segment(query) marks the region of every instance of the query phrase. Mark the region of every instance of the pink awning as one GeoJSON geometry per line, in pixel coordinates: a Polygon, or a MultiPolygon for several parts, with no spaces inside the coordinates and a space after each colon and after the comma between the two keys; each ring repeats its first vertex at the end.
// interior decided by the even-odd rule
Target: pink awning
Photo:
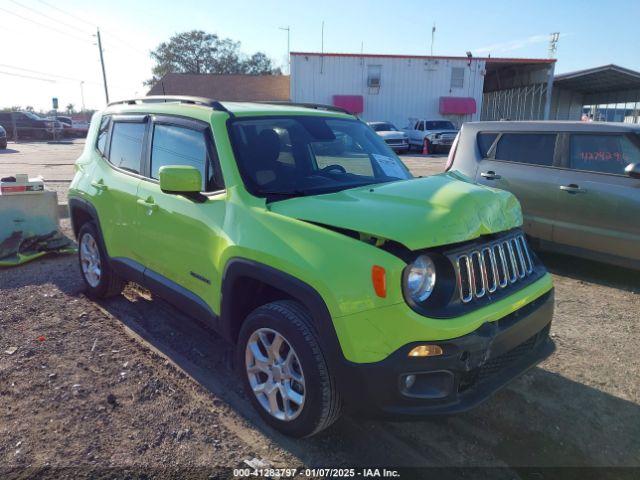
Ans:
{"type": "Polygon", "coordinates": [[[343,108],[351,113],[356,114],[362,113],[364,109],[364,105],[363,96],[359,95],[333,95],[333,105],[337,107],[343,108]]]}
{"type": "Polygon", "coordinates": [[[440,114],[444,114],[463,115],[476,113],[476,102],[474,98],[468,97],[440,97],[439,106],[439,110],[440,114]]]}

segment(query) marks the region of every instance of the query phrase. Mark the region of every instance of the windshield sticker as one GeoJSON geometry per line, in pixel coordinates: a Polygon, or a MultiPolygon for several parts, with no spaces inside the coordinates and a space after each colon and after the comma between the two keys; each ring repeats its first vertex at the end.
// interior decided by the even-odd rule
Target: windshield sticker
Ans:
{"type": "Polygon", "coordinates": [[[388,177],[392,177],[401,179],[406,177],[406,173],[398,161],[390,157],[385,156],[377,154],[372,154],[378,165],[382,170],[384,174],[388,177]]]}

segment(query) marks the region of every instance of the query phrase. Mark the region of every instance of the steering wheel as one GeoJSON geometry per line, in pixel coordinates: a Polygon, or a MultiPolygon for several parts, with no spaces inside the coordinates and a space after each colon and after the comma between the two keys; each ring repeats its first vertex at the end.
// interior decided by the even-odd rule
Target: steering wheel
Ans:
{"type": "Polygon", "coordinates": [[[347,173],[346,169],[341,165],[335,164],[334,164],[326,166],[319,170],[325,172],[336,170],[342,173],[347,173]]]}

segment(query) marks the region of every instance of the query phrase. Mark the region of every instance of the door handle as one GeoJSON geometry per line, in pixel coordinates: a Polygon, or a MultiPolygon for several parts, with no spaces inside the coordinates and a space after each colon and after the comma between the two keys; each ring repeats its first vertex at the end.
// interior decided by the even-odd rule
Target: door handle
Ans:
{"type": "Polygon", "coordinates": [[[95,180],[91,182],[91,186],[95,188],[99,191],[104,191],[108,190],[108,186],[104,184],[102,180],[96,181],[95,180]]]}
{"type": "Polygon", "coordinates": [[[489,171],[485,172],[481,172],[481,176],[484,178],[489,180],[500,179],[502,178],[501,175],[496,174],[494,171],[489,171]]]}
{"type": "Polygon", "coordinates": [[[560,190],[565,191],[568,193],[584,193],[587,191],[584,189],[579,187],[578,185],[574,184],[571,184],[567,185],[563,185],[559,186],[560,190]]]}
{"type": "Polygon", "coordinates": [[[158,206],[155,202],[151,201],[147,201],[143,199],[137,199],[137,204],[149,209],[149,213],[150,213],[158,208],[158,206]]]}

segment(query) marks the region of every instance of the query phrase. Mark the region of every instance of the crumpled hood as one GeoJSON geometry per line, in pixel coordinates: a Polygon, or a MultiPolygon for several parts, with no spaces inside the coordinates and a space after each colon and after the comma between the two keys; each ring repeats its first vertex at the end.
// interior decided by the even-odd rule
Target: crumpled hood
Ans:
{"type": "Polygon", "coordinates": [[[398,242],[413,250],[466,241],[484,235],[507,230],[522,225],[522,216],[519,203],[511,193],[474,184],[470,179],[456,172],[450,172],[428,177],[352,189],[335,193],[295,198],[272,203],[269,208],[274,212],[305,221],[353,230],[371,236],[398,242]]]}

